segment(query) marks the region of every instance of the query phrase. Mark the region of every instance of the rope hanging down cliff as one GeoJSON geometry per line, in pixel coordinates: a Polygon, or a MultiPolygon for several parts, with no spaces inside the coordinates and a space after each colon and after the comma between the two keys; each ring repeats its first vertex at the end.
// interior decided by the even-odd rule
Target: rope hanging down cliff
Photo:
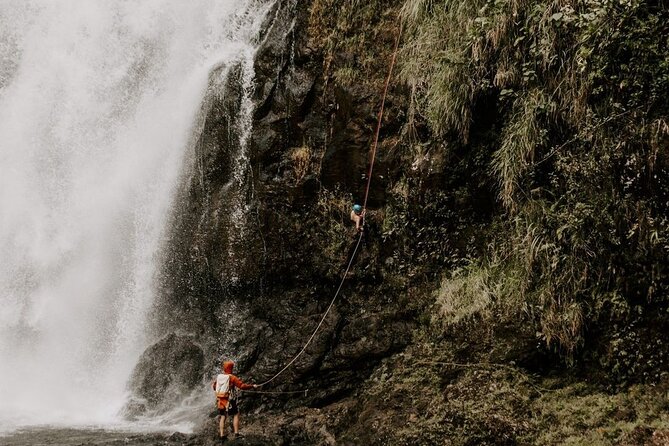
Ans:
{"type": "MultiPolygon", "coordinates": [[[[371,152],[371,156],[363,205],[363,212],[366,210],[377,149],[381,126],[383,117],[386,98],[394,66],[396,61],[399,44],[402,33],[402,24],[400,20],[400,25],[396,39],[388,74],[385,82],[379,114],[371,152]]],[[[300,351],[278,372],[268,380],[260,384],[261,387],[273,381],[289,368],[304,353],[319,331],[332,308],[341,290],[360,246],[364,232],[361,232],[357,241],[339,285],[333,298],[318,324],[300,351]]]]}

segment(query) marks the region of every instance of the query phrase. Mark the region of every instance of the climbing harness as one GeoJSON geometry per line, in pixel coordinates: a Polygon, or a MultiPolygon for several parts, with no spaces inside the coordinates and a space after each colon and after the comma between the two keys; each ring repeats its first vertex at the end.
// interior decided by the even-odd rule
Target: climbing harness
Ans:
{"type": "MultiPolygon", "coordinates": [[[[365,213],[368,199],[380,132],[383,117],[386,98],[395,63],[402,31],[402,24],[400,20],[400,27],[397,35],[390,65],[388,75],[385,82],[380,109],[378,116],[377,124],[372,147],[369,171],[368,170],[366,189],[362,209],[365,213]]],[[[289,368],[306,350],[320,329],[338,297],[352,265],[363,238],[364,232],[361,231],[344,273],[334,296],[318,324],[302,348],[282,369],[269,379],[258,386],[263,386],[273,381],[289,368]]],[[[264,393],[259,391],[254,391],[254,393],[264,393]]],[[[366,220],[363,220],[363,229],[366,220]]],[[[298,391],[295,393],[302,393],[302,391],[298,391]]],[[[280,392],[283,393],[293,393],[291,392],[280,392]]]]}

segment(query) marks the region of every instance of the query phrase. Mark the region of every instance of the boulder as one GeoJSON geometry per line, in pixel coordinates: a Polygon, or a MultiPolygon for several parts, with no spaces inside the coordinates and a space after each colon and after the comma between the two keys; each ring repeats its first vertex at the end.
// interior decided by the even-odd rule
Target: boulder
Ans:
{"type": "Polygon", "coordinates": [[[136,415],[141,412],[158,408],[179,400],[197,388],[202,385],[204,373],[204,355],[202,349],[187,336],[171,333],[152,345],[143,353],[134,370],[129,383],[129,387],[136,399],[130,403],[126,411],[130,415],[136,415]]]}

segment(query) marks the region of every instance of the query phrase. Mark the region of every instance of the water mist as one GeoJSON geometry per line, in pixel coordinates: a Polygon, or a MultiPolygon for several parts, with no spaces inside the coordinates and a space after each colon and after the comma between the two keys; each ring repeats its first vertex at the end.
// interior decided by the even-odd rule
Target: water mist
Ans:
{"type": "MultiPolygon", "coordinates": [[[[254,42],[267,9],[266,3],[250,0],[150,0],[139,2],[116,0],[14,1],[3,1],[0,16],[0,268],[0,430],[39,424],[78,425],[113,425],[126,399],[126,381],[147,341],[145,319],[154,297],[156,270],[166,230],[165,224],[187,156],[213,67],[241,62],[252,69],[254,42]]],[[[248,85],[253,70],[243,70],[248,85]]]]}

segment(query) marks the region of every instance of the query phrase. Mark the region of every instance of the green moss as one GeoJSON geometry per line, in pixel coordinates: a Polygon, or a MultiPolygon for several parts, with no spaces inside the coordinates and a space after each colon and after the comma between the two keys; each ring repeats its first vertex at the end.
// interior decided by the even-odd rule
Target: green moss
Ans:
{"type": "MultiPolygon", "coordinates": [[[[448,353],[418,342],[409,351],[383,362],[369,379],[359,401],[360,424],[368,428],[371,414],[380,413],[388,419],[409,421],[396,424],[390,423],[377,425],[370,434],[374,436],[373,444],[435,444],[465,445],[480,444],[557,445],[637,445],[639,435],[665,435],[669,430],[669,380],[657,386],[637,385],[619,393],[607,393],[597,387],[556,377],[542,380],[513,365],[453,362],[448,353]]],[[[351,432],[360,434],[355,426],[351,432]]]]}
{"type": "Polygon", "coordinates": [[[656,388],[648,386],[634,386],[624,393],[608,394],[582,384],[577,384],[546,393],[532,404],[532,409],[536,414],[536,436],[532,440],[537,444],[594,445],[611,445],[622,441],[636,429],[641,427],[648,428],[652,431],[666,431],[669,427],[669,414],[666,399],[666,388],[656,388]]]}
{"type": "Polygon", "coordinates": [[[388,57],[392,50],[398,23],[398,14],[401,0],[370,0],[366,1],[354,0],[315,0],[311,4],[310,36],[313,44],[323,52],[326,78],[332,76],[340,86],[351,87],[357,84],[378,88],[387,69],[388,57]]]}
{"type": "Polygon", "coordinates": [[[327,241],[326,246],[320,246],[320,250],[323,254],[321,261],[324,265],[325,269],[331,270],[333,274],[337,274],[339,266],[345,262],[346,248],[350,243],[351,226],[344,223],[349,220],[350,206],[352,199],[351,195],[341,192],[338,188],[332,191],[322,188],[319,192],[318,200],[314,211],[316,220],[319,224],[313,227],[318,233],[312,240],[327,241]]]}
{"type": "Polygon", "coordinates": [[[339,85],[349,87],[353,85],[359,78],[360,74],[359,70],[353,67],[348,66],[336,69],[334,73],[334,77],[336,81],[339,85]]]}

